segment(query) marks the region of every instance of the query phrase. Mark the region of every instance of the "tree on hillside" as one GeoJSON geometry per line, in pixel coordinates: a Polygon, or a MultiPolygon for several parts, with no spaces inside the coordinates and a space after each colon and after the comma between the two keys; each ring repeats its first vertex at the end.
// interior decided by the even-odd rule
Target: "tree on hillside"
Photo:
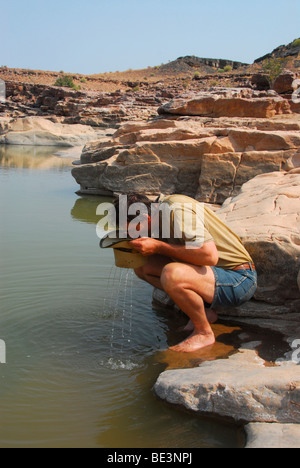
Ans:
{"type": "Polygon", "coordinates": [[[284,69],[286,62],[284,59],[280,58],[271,58],[267,60],[266,60],[263,65],[263,69],[266,76],[269,81],[271,87],[272,87],[277,77],[281,74],[284,69]]]}

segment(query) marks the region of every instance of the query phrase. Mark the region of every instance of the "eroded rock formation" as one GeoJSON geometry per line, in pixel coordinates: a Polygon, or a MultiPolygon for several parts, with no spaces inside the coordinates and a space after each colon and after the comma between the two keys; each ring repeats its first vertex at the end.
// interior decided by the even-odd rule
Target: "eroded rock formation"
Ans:
{"type": "Polygon", "coordinates": [[[188,100],[173,101],[160,109],[161,116],[146,122],[133,122],[122,125],[112,138],[88,144],[84,149],[80,160],[73,171],[73,175],[79,184],[81,193],[106,194],[135,191],[152,195],[163,193],[182,193],[196,198],[201,201],[221,204],[229,197],[237,194],[243,184],[257,175],[264,173],[283,170],[287,161],[296,154],[300,145],[300,117],[292,115],[287,101],[278,97],[259,98],[250,90],[232,90],[220,90],[219,94],[201,95],[188,100]],[[265,119],[257,117],[257,112],[251,110],[261,106],[261,100],[266,103],[265,111],[272,109],[264,114],[265,119]],[[220,117],[220,110],[232,109],[225,114],[241,115],[248,106],[247,117],[220,117]],[[196,107],[198,114],[204,113],[207,117],[189,115],[196,107]],[[168,112],[172,110],[177,115],[162,114],[164,109],[168,112]],[[206,111],[208,104],[210,111],[206,111]],[[214,107],[217,102],[219,107],[214,107]]]}

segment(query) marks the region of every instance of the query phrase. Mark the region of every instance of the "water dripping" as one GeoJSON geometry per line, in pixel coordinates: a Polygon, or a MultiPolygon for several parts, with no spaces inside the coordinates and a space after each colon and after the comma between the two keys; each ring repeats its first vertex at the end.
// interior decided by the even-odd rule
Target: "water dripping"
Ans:
{"type": "Polygon", "coordinates": [[[119,275],[116,291],[114,286],[113,284],[112,292],[113,292],[110,305],[110,309],[113,313],[112,323],[112,327],[110,345],[110,350],[111,358],[113,353],[114,348],[115,330],[117,325],[116,323],[117,317],[120,298],[123,281],[124,274],[124,270],[119,270],[120,274],[119,275]]]}
{"type": "Polygon", "coordinates": [[[107,284],[107,291],[109,294],[103,299],[103,314],[107,317],[111,318],[111,327],[109,349],[109,358],[106,364],[113,369],[119,368],[124,369],[136,368],[136,364],[128,360],[128,347],[131,348],[133,319],[133,285],[135,276],[133,270],[127,269],[121,269],[113,267],[110,272],[107,284]],[[125,348],[127,358],[124,361],[125,348]]]}

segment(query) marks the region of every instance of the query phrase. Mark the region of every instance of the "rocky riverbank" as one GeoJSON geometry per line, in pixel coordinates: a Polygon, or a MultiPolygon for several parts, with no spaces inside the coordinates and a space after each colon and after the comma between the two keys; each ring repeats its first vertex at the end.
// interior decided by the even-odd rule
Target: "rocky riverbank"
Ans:
{"type": "Polygon", "coordinates": [[[299,85],[294,74],[286,73],[277,82],[278,90],[260,90],[259,79],[237,88],[219,87],[183,90],[175,84],[162,88],[151,87],[136,91],[105,93],[101,95],[91,92],[85,93],[38,85],[19,85],[8,83],[9,100],[4,105],[5,112],[0,120],[0,144],[43,145],[59,145],[84,148],[72,171],[80,187],[79,194],[107,195],[135,191],[153,196],[160,194],[183,193],[204,202],[214,204],[220,217],[239,234],[255,261],[259,278],[259,286],[254,299],[242,307],[218,310],[222,320],[231,320],[263,327],[271,334],[275,330],[282,333],[291,350],[282,355],[279,351],[273,363],[268,362],[257,353],[260,342],[245,340],[232,356],[212,362],[208,361],[193,369],[175,369],[164,372],[159,378],[154,388],[156,395],[170,403],[200,414],[229,417],[238,423],[247,424],[248,445],[270,444],[270,440],[262,443],[261,432],[286,440],[288,433],[293,441],[299,432],[300,416],[300,353],[299,349],[300,327],[300,130],[299,103],[291,93],[299,85]]]}
{"type": "Polygon", "coordinates": [[[300,143],[299,132],[300,126],[298,114],[293,114],[288,101],[272,91],[260,92],[249,89],[220,89],[193,95],[188,94],[159,107],[159,116],[145,122],[132,122],[122,125],[111,138],[86,145],[81,157],[73,171],[73,175],[80,186],[80,193],[106,194],[135,191],[155,195],[162,193],[181,193],[194,197],[200,201],[222,204],[229,196],[237,194],[244,183],[259,174],[284,170],[287,162],[296,153],[300,143]]]}
{"type": "Polygon", "coordinates": [[[133,122],[122,125],[111,138],[86,145],[77,166],[72,171],[81,188],[81,193],[112,193],[137,191],[154,195],[161,193],[184,193],[204,202],[222,205],[218,212],[219,216],[238,233],[253,257],[258,270],[259,286],[254,300],[239,308],[218,310],[222,319],[255,324],[270,331],[276,330],[281,332],[290,346],[290,351],[282,356],[279,351],[275,361],[270,363],[259,357],[257,350],[261,342],[246,342],[229,358],[204,363],[193,369],[174,369],[163,372],[154,387],[155,394],[167,402],[200,414],[229,417],[239,424],[250,424],[246,430],[249,435],[248,446],[280,444],[279,437],[290,433],[290,446],[299,432],[300,416],[300,373],[297,345],[300,335],[300,298],[299,281],[300,259],[300,117],[291,108],[289,99],[283,98],[273,91],[262,92],[249,89],[220,89],[176,98],[158,109],[159,116],[146,122],[133,122]],[[266,430],[278,435],[276,439],[262,441],[261,430],[267,438],[266,430]],[[257,432],[260,438],[255,441],[257,432]]]}

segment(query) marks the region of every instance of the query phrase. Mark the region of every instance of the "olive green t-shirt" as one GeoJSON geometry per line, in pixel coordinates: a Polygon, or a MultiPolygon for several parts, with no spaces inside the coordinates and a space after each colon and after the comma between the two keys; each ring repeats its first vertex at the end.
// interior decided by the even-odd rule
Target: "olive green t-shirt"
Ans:
{"type": "Polygon", "coordinates": [[[218,251],[219,257],[218,267],[225,269],[232,269],[239,265],[253,261],[251,257],[243,245],[240,239],[227,225],[223,223],[215,213],[203,203],[198,202],[192,198],[182,195],[170,195],[172,196],[162,197],[159,201],[161,206],[166,205],[170,211],[170,236],[162,236],[164,240],[170,244],[179,245],[184,245],[188,248],[201,248],[205,242],[214,241],[218,251]]]}

